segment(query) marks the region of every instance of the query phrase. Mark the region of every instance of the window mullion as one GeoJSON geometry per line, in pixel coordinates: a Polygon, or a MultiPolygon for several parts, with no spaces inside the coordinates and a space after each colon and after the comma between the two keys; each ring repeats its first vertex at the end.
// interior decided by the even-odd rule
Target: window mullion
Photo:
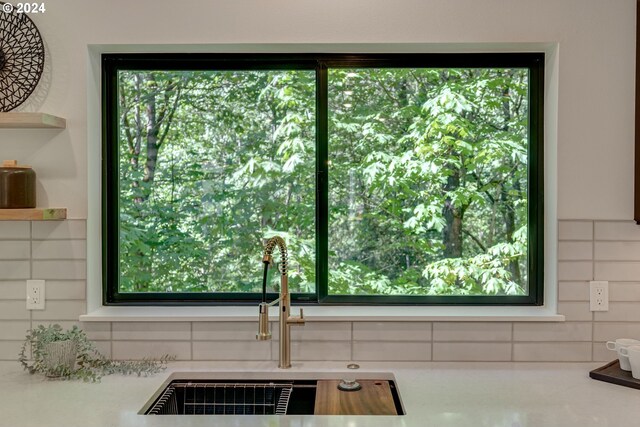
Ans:
{"type": "Polygon", "coordinates": [[[319,61],[316,68],[316,195],[316,291],[320,302],[328,295],[328,165],[328,73],[326,64],[319,61]]]}

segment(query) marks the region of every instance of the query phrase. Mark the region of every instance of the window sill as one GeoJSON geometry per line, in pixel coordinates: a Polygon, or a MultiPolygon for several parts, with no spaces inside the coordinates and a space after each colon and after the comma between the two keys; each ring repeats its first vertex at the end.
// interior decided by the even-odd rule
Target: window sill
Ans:
{"type": "MultiPolygon", "coordinates": [[[[544,307],[467,307],[397,306],[304,306],[305,318],[309,321],[436,321],[459,322],[563,322],[566,316],[557,314],[544,307]]],[[[257,307],[241,306],[176,307],[104,306],[82,316],[78,319],[83,322],[154,322],[243,321],[257,322],[257,307]]],[[[277,308],[273,307],[270,313],[271,320],[277,321],[277,308]]],[[[298,307],[293,306],[291,311],[297,315],[298,307]]]]}

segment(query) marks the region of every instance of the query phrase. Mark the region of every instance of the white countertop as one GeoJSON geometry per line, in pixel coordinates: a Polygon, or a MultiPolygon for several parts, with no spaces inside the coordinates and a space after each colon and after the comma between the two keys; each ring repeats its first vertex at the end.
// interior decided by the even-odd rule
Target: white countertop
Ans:
{"type": "MultiPolygon", "coordinates": [[[[104,377],[101,383],[86,383],[75,381],[48,381],[21,371],[17,362],[0,362],[0,426],[13,427],[105,427],[109,426],[128,427],[232,426],[333,427],[449,427],[549,427],[637,425],[640,419],[640,391],[589,379],[588,372],[603,363],[361,363],[361,372],[389,372],[394,374],[407,415],[398,417],[370,416],[229,416],[201,416],[144,416],[137,413],[171,373],[180,371],[237,372],[240,380],[243,372],[284,372],[275,367],[274,361],[262,362],[232,362],[172,363],[166,372],[147,378],[115,376],[104,377]]],[[[292,375],[303,372],[346,372],[346,363],[330,362],[293,362],[292,375]]]]}

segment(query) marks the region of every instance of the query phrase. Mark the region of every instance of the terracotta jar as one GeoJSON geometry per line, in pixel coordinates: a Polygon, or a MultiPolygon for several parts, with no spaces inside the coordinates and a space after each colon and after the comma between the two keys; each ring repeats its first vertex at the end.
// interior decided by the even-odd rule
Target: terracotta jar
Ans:
{"type": "Polygon", "coordinates": [[[36,175],[31,167],[23,165],[18,165],[17,160],[5,160],[0,167],[0,209],[27,208],[36,208],[36,175]]]}

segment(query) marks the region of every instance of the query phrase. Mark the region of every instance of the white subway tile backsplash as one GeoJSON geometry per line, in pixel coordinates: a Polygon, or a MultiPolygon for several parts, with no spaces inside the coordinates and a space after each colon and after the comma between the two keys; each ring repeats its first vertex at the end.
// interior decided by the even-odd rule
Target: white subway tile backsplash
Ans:
{"type": "Polygon", "coordinates": [[[22,320],[29,319],[29,311],[26,310],[26,296],[24,301],[0,301],[0,320],[22,320]]]}
{"type": "Polygon", "coordinates": [[[269,360],[271,357],[271,341],[256,341],[254,336],[254,341],[193,341],[193,360],[269,360]]]}
{"type": "Polygon", "coordinates": [[[511,354],[511,343],[487,343],[475,342],[471,343],[455,342],[435,342],[433,345],[433,361],[510,361],[512,357],[511,354]]]}
{"type": "Polygon", "coordinates": [[[634,221],[595,221],[595,240],[608,240],[629,241],[633,241],[635,240],[640,241],[640,226],[636,225],[634,221]]]}
{"type": "Polygon", "coordinates": [[[559,342],[549,343],[538,342],[534,343],[513,343],[513,361],[529,361],[533,362],[538,361],[563,362],[578,362],[591,361],[592,355],[592,342],[559,342]]]}
{"type": "Polygon", "coordinates": [[[92,341],[97,351],[104,356],[108,358],[112,358],[112,354],[111,349],[112,344],[111,341],[92,341]]]}
{"type": "Polygon", "coordinates": [[[616,302],[633,302],[635,301],[640,302],[640,282],[621,282],[623,283],[609,282],[609,300],[616,302]]]}
{"type": "Polygon", "coordinates": [[[32,243],[32,253],[33,259],[75,259],[79,260],[86,259],[86,240],[46,240],[42,241],[34,240],[32,243]]]}
{"type": "Polygon", "coordinates": [[[249,341],[254,340],[257,332],[257,322],[193,322],[193,340],[229,341],[249,341]]]}
{"type": "Polygon", "coordinates": [[[29,221],[0,221],[0,239],[30,239],[31,232],[30,223],[29,221]]]}
{"type": "Polygon", "coordinates": [[[569,281],[592,280],[593,274],[593,263],[590,261],[560,261],[558,264],[558,280],[563,281],[569,281]]]}
{"type": "Polygon", "coordinates": [[[640,261],[640,242],[635,242],[631,241],[627,242],[613,241],[599,241],[595,243],[595,260],[602,261],[640,261]]]}
{"type": "MultiPolygon", "coordinates": [[[[84,300],[68,301],[64,300],[62,301],[53,300],[45,302],[45,310],[32,310],[32,320],[45,320],[49,321],[68,320],[78,321],[79,316],[85,313],[86,304],[84,300]]],[[[24,309],[25,303],[22,303],[24,309]]]]}
{"type": "MultiPolygon", "coordinates": [[[[291,355],[292,361],[313,361],[334,360],[338,361],[351,359],[351,341],[291,341],[291,355]]],[[[278,346],[280,341],[272,340],[271,342],[272,346],[271,350],[272,360],[278,360],[279,354],[278,346]]]]}
{"type": "Polygon", "coordinates": [[[23,240],[22,241],[14,240],[0,240],[0,260],[26,260],[30,259],[30,252],[31,242],[23,240]]]}
{"type": "Polygon", "coordinates": [[[86,279],[86,261],[82,260],[32,260],[33,278],[36,279],[48,279],[61,280],[86,279]]]}
{"type": "Polygon", "coordinates": [[[558,224],[558,234],[559,240],[593,240],[593,221],[569,221],[561,220],[558,224]]]}
{"type": "Polygon", "coordinates": [[[593,315],[590,310],[590,306],[589,302],[558,302],[557,309],[559,314],[564,315],[566,321],[590,321],[593,319],[593,315]]]}
{"type": "Polygon", "coordinates": [[[605,342],[593,342],[593,362],[609,362],[615,360],[617,357],[616,353],[606,348],[605,342]]]}
{"type": "Polygon", "coordinates": [[[573,260],[593,260],[593,243],[589,241],[590,242],[576,242],[570,241],[566,242],[560,241],[558,244],[558,260],[562,261],[573,260]]]}
{"type": "Polygon", "coordinates": [[[589,292],[590,292],[589,281],[573,281],[571,282],[559,282],[558,287],[558,295],[559,301],[589,301],[590,297],[589,292]]]}
{"type": "Polygon", "coordinates": [[[593,339],[595,341],[604,341],[604,342],[621,338],[630,338],[640,340],[640,322],[631,323],[633,322],[595,322],[593,325],[594,334],[593,339]]]}
{"type": "Polygon", "coordinates": [[[592,341],[592,322],[571,322],[557,323],[514,323],[514,341],[592,341]]]}
{"type": "Polygon", "coordinates": [[[65,281],[55,280],[48,280],[47,279],[45,289],[46,300],[85,300],[86,296],[86,282],[82,280],[69,280],[65,281]]]}
{"type": "Polygon", "coordinates": [[[172,340],[191,340],[191,324],[188,322],[114,322],[112,329],[112,340],[161,340],[165,341],[172,340]]]}
{"type": "MultiPolygon", "coordinates": [[[[351,322],[308,322],[303,326],[291,326],[291,339],[298,341],[330,341],[351,340],[351,322]]],[[[279,332],[278,323],[274,322],[271,329],[274,341],[279,339],[279,332]]],[[[254,339],[256,326],[254,323],[254,339]]]]}
{"type": "Polygon", "coordinates": [[[159,358],[165,355],[175,356],[177,360],[191,360],[191,343],[187,341],[120,341],[114,340],[112,343],[112,357],[117,360],[134,360],[146,358],[159,358]]]}
{"type": "Polygon", "coordinates": [[[19,356],[20,351],[24,340],[20,340],[18,341],[4,341],[0,342],[0,360],[5,361],[17,361],[19,356]]]}
{"type": "Polygon", "coordinates": [[[463,342],[482,341],[511,341],[511,323],[491,322],[437,322],[433,324],[433,341],[459,341],[463,342]]]}
{"type": "Polygon", "coordinates": [[[86,220],[66,220],[64,221],[34,221],[32,224],[32,238],[35,240],[50,239],[86,239],[86,220]]]}
{"type": "MultiPolygon", "coordinates": [[[[30,268],[30,263],[27,259],[27,261],[0,261],[0,280],[8,280],[27,279],[31,277],[30,268]]],[[[26,284],[25,287],[26,290],[26,284]]]]}
{"type": "Polygon", "coordinates": [[[0,300],[26,300],[26,280],[18,280],[16,281],[0,281],[0,300]]]}
{"type": "Polygon", "coordinates": [[[85,332],[90,340],[108,340],[112,339],[111,331],[112,325],[108,322],[86,322],[79,325],[85,332]]]}
{"type": "Polygon", "coordinates": [[[381,341],[353,341],[353,361],[427,361],[431,360],[431,344],[426,342],[381,341]]]}
{"type": "Polygon", "coordinates": [[[619,321],[640,322],[640,303],[634,302],[610,302],[608,311],[599,312],[595,312],[595,321],[619,321]]]}
{"type": "Polygon", "coordinates": [[[595,280],[616,281],[640,281],[640,262],[635,262],[625,261],[619,262],[610,261],[606,262],[595,262],[595,280]]]}
{"type": "Polygon", "coordinates": [[[353,339],[356,341],[427,341],[431,340],[431,323],[427,322],[353,322],[353,339]]]}
{"type": "MultiPolygon", "coordinates": [[[[9,340],[24,340],[26,336],[28,330],[31,328],[29,320],[22,320],[18,321],[10,320],[2,320],[0,323],[0,341],[9,340]]],[[[0,342],[0,346],[2,346],[2,342],[0,342]]]]}

